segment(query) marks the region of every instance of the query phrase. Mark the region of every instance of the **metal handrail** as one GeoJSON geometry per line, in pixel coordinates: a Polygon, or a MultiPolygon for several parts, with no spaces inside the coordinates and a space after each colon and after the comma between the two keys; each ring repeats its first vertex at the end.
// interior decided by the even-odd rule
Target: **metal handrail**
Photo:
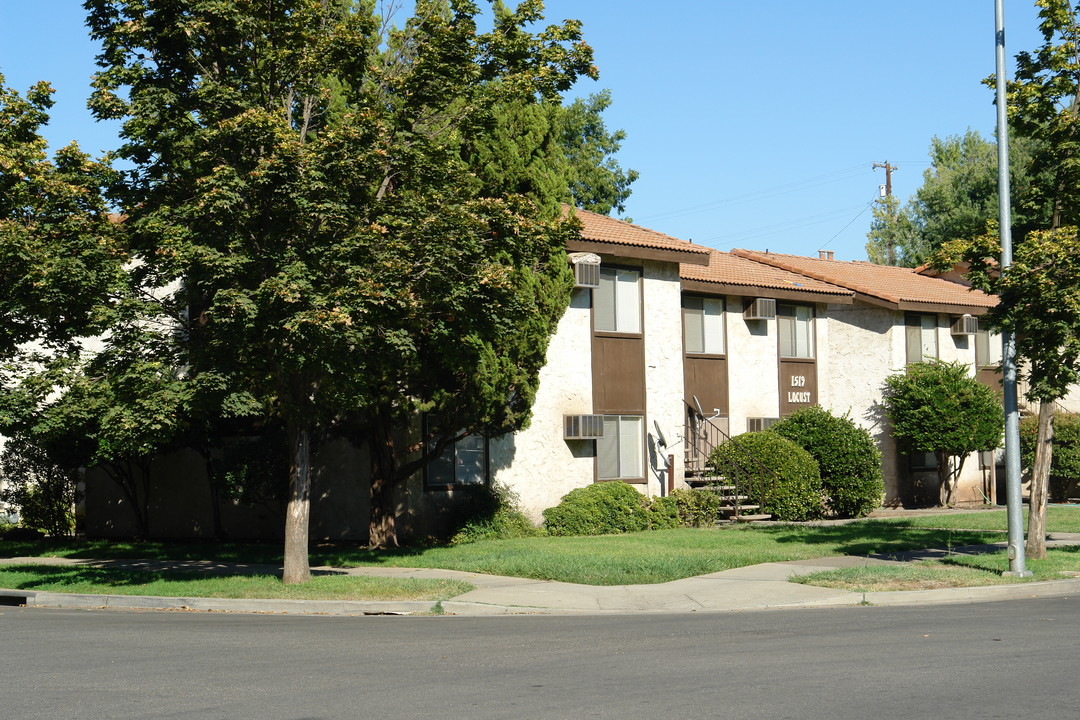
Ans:
{"type": "Polygon", "coordinates": [[[712,465],[711,469],[724,476],[733,487],[735,515],[739,513],[741,506],[741,497],[745,494],[750,498],[750,493],[746,492],[749,469],[756,469],[761,476],[768,478],[768,482],[757,488],[756,497],[751,497],[753,503],[763,506],[767,494],[765,485],[775,488],[778,477],[777,473],[765,465],[744,446],[726,432],[710,418],[688,403],[684,402],[687,414],[686,436],[689,459],[692,465],[700,465],[703,471],[709,470],[713,451],[718,445],[730,443],[739,459],[733,458],[727,467],[721,468],[712,465]]]}

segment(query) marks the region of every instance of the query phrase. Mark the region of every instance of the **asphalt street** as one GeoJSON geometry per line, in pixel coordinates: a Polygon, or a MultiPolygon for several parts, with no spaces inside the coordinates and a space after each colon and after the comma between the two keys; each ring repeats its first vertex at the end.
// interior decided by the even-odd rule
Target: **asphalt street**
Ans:
{"type": "Polygon", "coordinates": [[[328,617],[148,611],[98,611],[0,607],[0,635],[4,661],[0,681],[0,717],[12,720],[75,718],[470,718],[874,718],[1072,718],[1078,716],[1077,641],[1080,636],[1080,598],[1071,597],[942,606],[864,607],[701,614],[468,617],[328,617]]]}

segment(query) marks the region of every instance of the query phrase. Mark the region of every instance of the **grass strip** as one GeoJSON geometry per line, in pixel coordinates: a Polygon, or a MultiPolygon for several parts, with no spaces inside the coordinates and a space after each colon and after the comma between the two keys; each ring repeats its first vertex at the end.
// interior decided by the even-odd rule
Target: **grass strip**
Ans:
{"type": "Polygon", "coordinates": [[[473,586],[465,582],[453,580],[329,575],[316,575],[309,583],[285,586],[278,577],[270,575],[205,575],[194,573],[148,571],[80,566],[32,565],[0,566],[0,588],[48,592],[216,598],[328,600],[385,601],[436,601],[445,600],[472,590],[473,586]]]}
{"type": "Polygon", "coordinates": [[[1028,578],[1003,577],[1001,573],[1009,569],[1007,551],[1002,551],[973,555],[958,555],[936,560],[921,561],[904,565],[887,565],[837,569],[817,572],[791,578],[791,582],[861,592],[892,591],[987,586],[1064,579],[1072,573],[1080,573],[1080,547],[1048,548],[1046,559],[1026,560],[1026,567],[1034,574],[1028,578]]]}
{"type": "MultiPolygon", "coordinates": [[[[948,513],[900,518],[888,518],[881,521],[896,524],[903,527],[920,528],[944,528],[1007,532],[1007,514],[1005,509],[995,509],[982,512],[948,513]]],[[[1047,513],[1047,532],[1080,533],[1080,506],[1068,505],[1048,506],[1047,513]]],[[[1022,515],[1026,532],[1028,514],[1027,507],[1024,507],[1022,515]]]]}

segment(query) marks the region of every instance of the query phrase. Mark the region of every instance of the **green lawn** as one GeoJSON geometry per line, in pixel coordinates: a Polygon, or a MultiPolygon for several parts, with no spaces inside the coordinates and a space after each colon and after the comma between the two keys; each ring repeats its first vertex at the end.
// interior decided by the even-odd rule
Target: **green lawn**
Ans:
{"type": "Polygon", "coordinates": [[[1025,560],[1026,567],[1033,573],[1031,578],[1002,577],[1002,573],[1010,568],[1005,551],[971,556],[955,556],[933,561],[924,561],[901,566],[873,566],[823,571],[792,578],[792,582],[862,592],[944,588],[949,587],[971,587],[1063,579],[1080,573],[1080,547],[1048,548],[1047,559],[1025,560]]]}
{"type": "MultiPolygon", "coordinates": [[[[427,567],[597,585],[645,584],[662,582],[754,564],[831,555],[855,555],[981,543],[999,539],[1001,534],[993,533],[906,527],[890,522],[868,521],[845,525],[815,526],[792,525],[727,527],[715,529],[685,529],[591,537],[547,537],[486,541],[462,545],[377,551],[339,546],[313,548],[311,559],[313,565],[427,567]]],[[[280,547],[263,545],[179,545],[156,543],[92,543],[17,544],[0,544],[0,555],[9,557],[48,554],[67,557],[102,558],[199,559],[243,562],[280,563],[280,547]]]]}
{"type": "MultiPolygon", "coordinates": [[[[1006,527],[1005,511],[995,511],[862,521],[839,525],[802,525],[736,526],[713,529],[683,529],[593,537],[539,537],[511,540],[482,541],[470,544],[378,551],[341,545],[313,547],[311,557],[312,565],[353,566],[427,567],[597,585],[657,583],[760,563],[840,555],[866,555],[939,547],[955,547],[1003,540],[1006,527]]],[[[281,563],[281,545],[260,544],[67,542],[0,542],[0,557],[49,555],[88,558],[139,558],[169,560],[199,559],[235,562],[281,563]]],[[[1051,507],[1049,515],[1049,530],[1080,532],[1080,507],[1051,507]]]]}
{"type": "Polygon", "coordinates": [[[440,601],[468,592],[474,587],[464,581],[404,578],[359,577],[339,575],[317,575],[308,583],[297,585],[284,585],[277,576],[259,575],[204,575],[192,573],[131,570],[80,566],[30,565],[0,566],[0,587],[11,589],[95,594],[144,595],[178,597],[244,598],[325,600],[440,601]]]}

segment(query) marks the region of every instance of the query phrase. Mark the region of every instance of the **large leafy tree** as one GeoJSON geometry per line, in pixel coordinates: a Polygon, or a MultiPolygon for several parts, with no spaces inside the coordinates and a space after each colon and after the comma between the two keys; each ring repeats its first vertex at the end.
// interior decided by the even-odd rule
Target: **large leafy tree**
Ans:
{"type": "Polygon", "coordinates": [[[483,186],[467,159],[500,107],[553,101],[581,75],[596,73],[576,21],[530,31],[542,18],[540,1],[528,0],[511,12],[497,3],[493,29],[477,29],[478,6],[465,0],[422,0],[401,26],[390,25],[395,7],[380,17],[369,4],[339,1],[87,0],[90,27],[103,47],[91,105],[98,117],[124,120],[119,155],[134,166],[113,188],[127,215],[125,225],[151,284],[180,283],[170,302],[185,312],[189,372],[222,378],[224,412],[274,414],[285,422],[291,455],[284,574],[287,583],[307,579],[307,539],[312,447],[345,418],[368,439],[371,458],[371,544],[396,543],[393,488],[464,432],[499,434],[526,422],[548,338],[566,302],[570,282],[562,248],[575,229],[550,198],[483,186]],[[419,443],[405,440],[420,411],[440,417],[439,432],[419,443]]]}
{"type": "Polygon", "coordinates": [[[934,361],[908,364],[904,372],[886,377],[883,399],[886,414],[892,426],[894,435],[908,452],[933,452],[937,460],[941,504],[951,504],[955,487],[968,455],[974,452],[991,450],[999,446],[1004,431],[999,401],[993,390],[969,375],[970,365],[934,361]]]}
{"type": "Polygon", "coordinates": [[[62,348],[76,338],[98,332],[109,323],[109,299],[122,279],[121,265],[123,257],[100,187],[112,177],[108,166],[83,154],[75,144],[60,149],[50,161],[40,129],[48,120],[52,89],[45,81],[34,85],[24,96],[6,87],[0,74],[0,289],[0,360],[7,358],[30,342],[51,348],[62,348]]]}
{"type": "MultiPolygon", "coordinates": [[[[101,332],[112,322],[117,298],[124,284],[123,262],[126,256],[100,187],[114,176],[106,163],[93,160],[72,143],[49,158],[41,129],[48,120],[52,89],[46,82],[37,83],[23,95],[7,87],[0,75],[0,310],[0,432],[10,437],[18,433],[23,442],[33,445],[38,458],[46,450],[30,429],[38,408],[33,399],[58,390],[49,380],[63,375],[61,368],[70,367],[82,350],[85,339],[101,332]],[[42,393],[28,392],[30,388],[49,388],[42,393]]],[[[44,497],[48,489],[34,486],[35,479],[26,474],[16,482],[29,496],[44,497]]],[[[62,471],[69,474],[79,463],[68,463],[62,471]]],[[[9,467],[29,468],[12,459],[9,467]]],[[[56,456],[45,458],[55,468],[56,456]]]]}
{"type": "Polygon", "coordinates": [[[623,169],[615,157],[626,135],[622,130],[609,132],[601,114],[611,105],[610,91],[605,90],[585,98],[578,98],[568,104],[552,102],[507,102],[493,111],[487,131],[475,139],[468,162],[473,166],[485,192],[492,193],[512,190],[551,202],[563,202],[601,214],[625,211],[625,202],[631,193],[630,186],[638,177],[637,171],[623,169]]]}
{"type": "Polygon", "coordinates": [[[1045,556],[1045,514],[1052,460],[1054,405],[1080,377],[1080,312],[1077,225],[1080,221],[1080,25],[1077,8],[1068,0],[1037,0],[1043,44],[1033,53],[1018,53],[1016,78],[1008,84],[1008,115],[1012,129],[1037,143],[1032,165],[1041,182],[1041,211],[1049,222],[1039,231],[1029,233],[1017,244],[1012,265],[1002,273],[996,261],[1001,252],[993,236],[983,236],[970,242],[956,241],[947,245],[937,263],[943,266],[963,260],[970,263],[972,284],[999,295],[1001,302],[987,317],[993,325],[1016,333],[1018,354],[1022,358],[1029,381],[1028,398],[1040,402],[1034,467],[1032,475],[1026,555],[1036,558],[1045,556]]]}

